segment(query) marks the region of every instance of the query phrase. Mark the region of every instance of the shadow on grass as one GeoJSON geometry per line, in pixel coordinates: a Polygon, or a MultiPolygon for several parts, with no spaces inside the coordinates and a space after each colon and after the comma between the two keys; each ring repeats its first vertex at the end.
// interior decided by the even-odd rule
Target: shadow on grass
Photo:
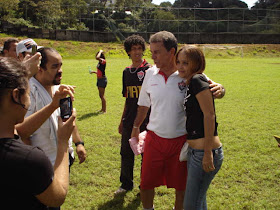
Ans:
{"type": "MultiPolygon", "coordinates": [[[[137,209],[141,202],[140,200],[140,196],[135,196],[135,198],[125,207],[123,206],[124,202],[125,194],[123,194],[121,195],[115,196],[113,199],[103,204],[98,206],[98,210],[108,210],[112,209],[117,210],[115,209],[128,210],[137,209]]],[[[91,209],[93,210],[93,208],[91,209]]]]}
{"type": "Polygon", "coordinates": [[[81,116],[77,118],[79,122],[80,121],[81,121],[85,119],[89,118],[93,116],[97,116],[104,113],[101,113],[103,112],[97,111],[93,113],[88,113],[81,116]]]}

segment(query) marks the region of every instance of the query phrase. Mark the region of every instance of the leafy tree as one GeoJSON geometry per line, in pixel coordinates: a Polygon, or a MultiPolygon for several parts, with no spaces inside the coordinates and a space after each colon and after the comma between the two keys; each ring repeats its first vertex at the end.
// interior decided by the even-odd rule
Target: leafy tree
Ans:
{"type": "Polygon", "coordinates": [[[145,5],[145,0],[117,0],[115,4],[115,7],[124,8],[134,7],[137,6],[141,6],[145,5]]]}
{"type": "Polygon", "coordinates": [[[82,13],[84,13],[87,9],[87,3],[83,0],[60,0],[61,8],[62,12],[61,19],[61,27],[65,29],[69,28],[74,29],[76,29],[78,25],[81,26],[79,21],[78,23],[78,21],[80,18],[82,13]]]}
{"type": "Polygon", "coordinates": [[[170,2],[162,2],[162,4],[161,2],[159,6],[162,7],[172,7],[172,3],[170,2]]]}
{"type": "Polygon", "coordinates": [[[157,9],[152,12],[152,17],[153,21],[150,21],[148,24],[148,31],[152,31],[153,32],[161,30],[166,30],[172,32],[176,32],[178,29],[178,21],[176,17],[172,12],[167,9],[157,9]]]}
{"type": "Polygon", "coordinates": [[[1,19],[5,20],[9,18],[15,17],[15,12],[18,8],[19,0],[8,0],[10,1],[4,0],[0,0],[0,15],[1,19]]]}
{"type": "Polygon", "coordinates": [[[40,26],[44,28],[60,28],[61,17],[63,13],[61,9],[60,4],[58,1],[52,0],[45,0],[47,1],[42,1],[38,3],[36,11],[37,22],[38,26],[40,26]]]}
{"type": "Polygon", "coordinates": [[[252,8],[257,9],[280,9],[280,1],[278,0],[259,0],[254,4],[256,5],[252,8]]]}
{"type": "Polygon", "coordinates": [[[233,7],[244,8],[248,8],[247,4],[242,1],[238,0],[175,0],[174,4],[173,5],[174,7],[178,7],[197,8],[229,8],[233,7]]]}

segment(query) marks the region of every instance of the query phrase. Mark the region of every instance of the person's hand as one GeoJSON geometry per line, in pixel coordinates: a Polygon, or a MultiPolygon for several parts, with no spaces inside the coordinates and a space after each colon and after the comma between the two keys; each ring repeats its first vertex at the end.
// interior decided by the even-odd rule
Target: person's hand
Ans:
{"type": "Polygon", "coordinates": [[[76,112],[76,111],[74,108],[71,117],[66,121],[64,123],[59,115],[58,120],[58,128],[57,133],[58,141],[61,141],[68,144],[68,141],[72,133],[75,126],[76,112]]]}
{"type": "Polygon", "coordinates": [[[74,90],[75,86],[67,85],[60,85],[59,89],[56,91],[53,97],[51,104],[53,106],[56,108],[60,107],[59,106],[60,99],[62,99],[66,97],[68,95],[70,96],[72,101],[74,101],[74,92],[75,92],[74,90]]]}
{"type": "Polygon", "coordinates": [[[119,134],[122,134],[123,124],[122,120],[119,125],[118,130],[119,134]]]}
{"type": "Polygon", "coordinates": [[[38,52],[32,56],[28,54],[25,57],[22,63],[23,63],[23,64],[26,68],[28,71],[28,77],[30,78],[35,75],[38,71],[40,66],[42,55],[41,57],[41,53],[38,52]]]}
{"type": "Polygon", "coordinates": [[[210,81],[210,86],[209,84],[210,90],[212,93],[215,99],[216,98],[221,98],[225,95],[225,91],[223,86],[221,84],[213,82],[214,81],[210,81]]]}
{"type": "Polygon", "coordinates": [[[76,148],[76,152],[78,156],[79,160],[79,164],[83,163],[86,159],[86,151],[83,145],[81,144],[79,144],[76,148]]]}
{"type": "Polygon", "coordinates": [[[204,151],[204,154],[202,162],[203,169],[205,172],[209,172],[215,170],[215,167],[213,163],[213,154],[211,150],[209,151],[204,151]]]}

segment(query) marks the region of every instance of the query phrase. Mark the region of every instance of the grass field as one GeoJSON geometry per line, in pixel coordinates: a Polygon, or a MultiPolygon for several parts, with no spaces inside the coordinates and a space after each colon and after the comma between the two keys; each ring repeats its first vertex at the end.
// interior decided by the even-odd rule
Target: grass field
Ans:
{"type": "MultiPolygon", "coordinates": [[[[280,209],[280,149],[273,137],[274,134],[280,134],[279,100],[280,82],[280,64],[279,57],[275,58],[259,58],[207,59],[206,74],[215,81],[223,84],[226,88],[226,96],[220,100],[216,100],[217,119],[219,124],[218,131],[224,147],[225,158],[222,168],[214,180],[208,192],[208,209],[280,209]]],[[[123,109],[125,99],[122,96],[122,70],[131,63],[128,58],[120,58],[108,57],[106,72],[108,79],[108,85],[106,89],[107,107],[107,114],[97,114],[101,106],[96,85],[96,76],[88,74],[88,66],[95,68],[97,61],[90,59],[64,59],[63,70],[63,83],[77,85],[74,105],[78,111],[77,124],[86,147],[88,156],[86,162],[80,165],[76,161],[71,169],[70,186],[68,195],[62,209],[88,209],[113,210],[124,209],[129,210],[142,209],[139,196],[139,191],[140,157],[136,157],[134,174],[135,182],[135,189],[123,196],[114,197],[113,192],[119,187],[120,163],[120,135],[117,131],[123,109]]],[[[162,210],[172,209],[174,198],[174,190],[161,187],[156,189],[155,208],[162,210]]],[[[146,59],[152,63],[152,59],[146,59]]]]}
{"type": "MultiPolygon", "coordinates": [[[[242,45],[244,50],[244,58],[241,58],[238,49],[210,52],[206,52],[207,64],[206,73],[211,79],[224,85],[226,89],[226,96],[220,100],[216,100],[217,119],[219,124],[218,131],[224,148],[225,158],[222,168],[212,183],[208,192],[208,209],[280,209],[280,149],[273,137],[274,133],[280,135],[280,107],[279,103],[280,81],[280,45],[262,45],[242,45]]],[[[56,48],[63,55],[63,83],[77,85],[74,105],[78,111],[77,125],[84,141],[88,156],[86,162],[80,165],[76,161],[71,169],[70,186],[68,195],[62,209],[69,210],[79,209],[86,210],[142,210],[139,194],[140,157],[136,157],[134,174],[135,184],[135,189],[124,196],[114,197],[113,193],[120,185],[119,179],[120,171],[120,135],[117,131],[123,109],[125,99],[122,96],[122,70],[130,64],[121,44],[47,40],[41,39],[34,39],[40,46],[48,46],[56,48]],[[107,107],[107,114],[98,114],[101,105],[96,86],[96,76],[88,73],[89,64],[94,69],[97,63],[94,59],[95,51],[103,48],[108,55],[106,73],[108,80],[108,85],[106,89],[107,107]]],[[[161,187],[156,189],[155,204],[155,210],[167,210],[172,209],[174,200],[174,190],[161,187]]],[[[0,33],[0,45],[10,36],[0,33]]],[[[145,55],[151,56],[147,49],[145,55]]],[[[146,59],[152,63],[150,57],[146,59]]],[[[18,37],[22,39],[27,37],[18,37]]]]}

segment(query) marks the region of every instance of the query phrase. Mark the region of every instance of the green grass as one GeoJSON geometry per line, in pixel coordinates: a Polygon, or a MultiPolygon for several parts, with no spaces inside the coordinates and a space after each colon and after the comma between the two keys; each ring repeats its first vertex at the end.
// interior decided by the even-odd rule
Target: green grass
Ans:
{"type": "MultiPolygon", "coordinates": [[[[280,209],[280,201],[279,197],[280,189],[280,149],[273,137],[274,133],[280,135],[279,98],[280,84],[279,80],[280,76],[280,45],[255,45],[243,45],[244,58],[240,57],[239,49],[225,50],[206,50],[207,63],[206,74],[215,81],[223,84],[226,88],[226,96],[220,100],[216,100],[217,119],[219,124],[218,131],[224,147],[225,159],[221,169],[212,183],[208,192],[208,209],[280,209]]],[[[77,85],[74,105],[78,111],[77,125],[84,141],[88,156],[86,162],[80,165],[76,161],[71,169],[69,193],[62,209],[110,210],[118,210],[123,209],[127,210],[142,209],[138,193],[139,193],[140,157],[136,156],[134,175],[135,189],[124,196],[114,198],[113,193],[120,185],[119,179],[120,171],[120,136],[117,132],[125,100],[122,96],[122,70],[131,63],[124,51],[122,44],[66,41],[58,41],[42,39],[34,39],[39,45],[56,48],[63,55],[63,83],[77,85]],[[107,100],[107,113],[102,115],[98,114],[101,104],[96,86],[96,75],[90,75],[87,70],[90,64],[94,70],[97,63],[94,59],[95,53],[100,49],[104,49],[107,57],[107,65],[106,72],[108,79],[108,85],[105,93],[107,100]]],[[[174,201],[174,190],[161,187],[156,189],[155,208],[159,210],[165,210],[172,209],[174,201]]],[[[12,35],[0,34],[0,44],[12,35]]],[[[148,49],[145,53],[148,57],[148,61],[152,63],[148,49]]],[[[22,39],[27,37],[18,37],[22,39]]]]}
{"type": "MultiPolygon", "coordinates": [[[[217,119],[219,124],[218,131],[224,147],[225,159],[222,167],[212,183],[208,192],[208,209],[280,209],[279,195],[280,191],[280,149],[273,138],[273,134],[280,134],[279,98],[280,82],[280,65],[279,58],[235,58],[233,59],[207,59],[207,68],[205,73],[213,80],[223,84],[226,88],[226,96],[220,100],[216,100],[217,119]]],[[[143,209],[138,195],[139,191],[140,157],[136,157],[134,174],[135,184],[135,189],[124,196],[114,198],[113,193],[120,185],[119,179],[120,171],[120,136],[117,132],[125,100],[122,96],[122,70],[131,63],[127,57],[121,58],[108,57],[107,62],[106,72],[108,79],[108,85],[106,89],[107,109],[107,114],[98,114],[97,111],[101,109],[101,104],[96,86],[96,76],[88,74],[88,65],[96,67],[97,61],[90,59],[64,59],[63,70],[63,83],[77,85],[74,105],[78,111],[77,124],[86,147],[88,156],[86,162],[80,165],[76,161],[71,169],[69,193],[62,209],[93,209],[108,210],[124,209],[128,210],[143,209]]],[[[156,209],[165,210],[172,209],[174,201],[174,190],[161,187],[156,189],[155,204],[156,209]]],[[[152,64],[152,59],[148,59],[152,64]]]]}
{"type": "MultiPolygon", "coordinates": [[[[43,39],[38,39],[34,38],[38,45],[43,46],[51,47],[56,49],[59,51],[63,58],[72,59],[94,59],[97,52],[101,49],[103,49],[107,56],[114,57],[123,58],[127,57],[127,56],[122,43],[106,43],[90,42],[68,41],[62,41],[43,39]]],[[[240,48],[231,48],[234,46],[242,46],[244,58],[261,58],[265,57],[272,58],[272,57],[279,58],[280,56],[280,44],[211,44],[211,46],[219,46],[225,49],[217,49],[205,48],[204,52],[208,58],[229,58],[227,59],[236,58],[240,58],[242,54],[240,48]]],[[[9,35],[4,33],[0,33],[0,46],[2,46],[5,40],[9,37],[16,37],[15,35],[9,35]]],[[[151,57],[150,51],[146,49],[145,55],[151,57]]],[[[28,37],[17,37],[20,40],[26,39],[28,37]]],[[[199,44],[197,45],[203,49],[204,44],[199,44]]],[[[149,49],[149,47],[147,43],[147,49],[149,49]]],[[[183,45],[179,44],[179,48],[183,45]]],[[[210,44],[205,44],[207,46],[210,44]]]]}

